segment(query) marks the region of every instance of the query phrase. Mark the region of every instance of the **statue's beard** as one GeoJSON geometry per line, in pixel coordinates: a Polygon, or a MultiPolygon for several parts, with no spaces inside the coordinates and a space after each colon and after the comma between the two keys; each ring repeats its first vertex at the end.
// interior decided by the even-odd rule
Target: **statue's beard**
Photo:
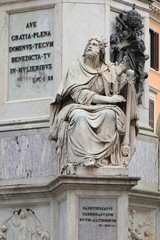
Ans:
{"type": "Polygon", "coordinates": [[[85,57],[91,59],[95,58],[98,54],[96,53],[94,53],[90,51],[88,52],[86,52],[85,57]]]}

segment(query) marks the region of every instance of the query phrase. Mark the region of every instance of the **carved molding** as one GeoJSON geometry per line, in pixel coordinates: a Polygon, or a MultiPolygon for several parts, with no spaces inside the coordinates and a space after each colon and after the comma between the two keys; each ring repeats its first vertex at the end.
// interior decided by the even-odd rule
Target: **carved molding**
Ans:
{"type": "Polygon", "coordinates": [[[149,15],[150,13],[150,18],[159,23],[160,21],[160,3],[157,1],[156,1],[151,5],[150,6],[150,10],[149,15]]]}

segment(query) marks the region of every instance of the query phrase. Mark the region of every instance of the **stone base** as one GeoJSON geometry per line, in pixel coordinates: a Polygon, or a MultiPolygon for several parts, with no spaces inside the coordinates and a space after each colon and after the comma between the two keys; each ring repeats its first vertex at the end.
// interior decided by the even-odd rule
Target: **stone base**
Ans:
{"type": "MultiPolygon", "coordinates": [[[[78,176],[72,175],[68,176],[62,175],[56,180],[56,196],[57,202],[58,230],[58,240],[91,240],[95,239],[100,240],[128,240],[128,191],[136,184],[138,179],[125,176],[78,176]]],[[[101,170],[93,168],[92,171],[101,170]]],[[[78,172],[82,168],[77,168],[78,172]]]]}
{"type": "Polygon", "coordinates": [[[128,176],[128,168],[127,168],[123,166],[112,166],[94,167],[88,167],[78,166],[76,167],[72,165],[70,165],[64,170],[63,175],[71,175],[90,176],[128,176]]]}
{"type": "MultiPolygon", "coordinates": [[[[91,176],[61,175],[56,177],[36,178],[13,180],[0,180],[0,228],[5,224],[8,228],[5,239],[10,240],[21,239],[21,233],[14,223],[18,223],[22,226],[27,226],[27,234],[34,233],[33,240],[38,239],[44,239],[43,236],[49,236],[45,239],[56,240],[99,240],[128,240],[128,192],[132,187],[136,185],[139,178],[135,178],[126,176],[91,176]],[[21,218],[20,213],[21,211],[26,213],[25,218],[21,218]]],[[[31,239],[23,231],[25,240],[31,239]]],[[[93,168],[89,170],[97,171],[101,170],[93,168]]]]}

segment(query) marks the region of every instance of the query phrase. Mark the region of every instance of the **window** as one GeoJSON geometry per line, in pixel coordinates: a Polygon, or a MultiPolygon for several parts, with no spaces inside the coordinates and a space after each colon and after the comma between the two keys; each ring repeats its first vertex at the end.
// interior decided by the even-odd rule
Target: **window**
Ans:
{"type": "Polygon", "coordinates": [[[157,72],[159,69],[159,34],[152,29],[150,29],[150,64],[151,68],[155,69],[157,72]]]}

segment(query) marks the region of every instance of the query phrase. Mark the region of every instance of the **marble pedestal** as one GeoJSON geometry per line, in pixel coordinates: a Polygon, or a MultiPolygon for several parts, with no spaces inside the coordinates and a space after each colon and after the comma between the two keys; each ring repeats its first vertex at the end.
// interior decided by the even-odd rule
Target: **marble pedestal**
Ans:
{"type": "Polygon", "coordinates": [[[96,167],[86,167],[80,166],[76,167],[71,164],[72,165],[68,165],[68,167],[61,173],[64,175],[70,175],[87,176],[128,176],[128,168],[124,166],[111,166],[111,165],[96,167]]]}
{"type": "Polygon", "coordinates": [[[123,176],[80,176],[68,175],[70,176],[60,175],[52,184],[55,194],[55,202],[56,206],[55,222],[57,222],[57,231],[56,235],[58,240],[128,240],[128,191],[137,184],[138,178],[123,176]]]}
{"type": "Polygon", "coordinates": [[[56,177],[38,178],[27,179],[1,180],[0,185],[0,236],[5,234],[7,240],[22,240],[21,236],[23,235],[24,240],[82,240],[128,240],[128,193],[131,188],[136,185],[139,178],[124,176],[115,176],[67,175],[60,175],[56,177]],[[6,226],[8,232],[4,231],[4,225],[6,226]],[[21,213],[26,213],[24,218],[21,213]],[[49,237],[42,238],[44,235],[49,237]]]}

